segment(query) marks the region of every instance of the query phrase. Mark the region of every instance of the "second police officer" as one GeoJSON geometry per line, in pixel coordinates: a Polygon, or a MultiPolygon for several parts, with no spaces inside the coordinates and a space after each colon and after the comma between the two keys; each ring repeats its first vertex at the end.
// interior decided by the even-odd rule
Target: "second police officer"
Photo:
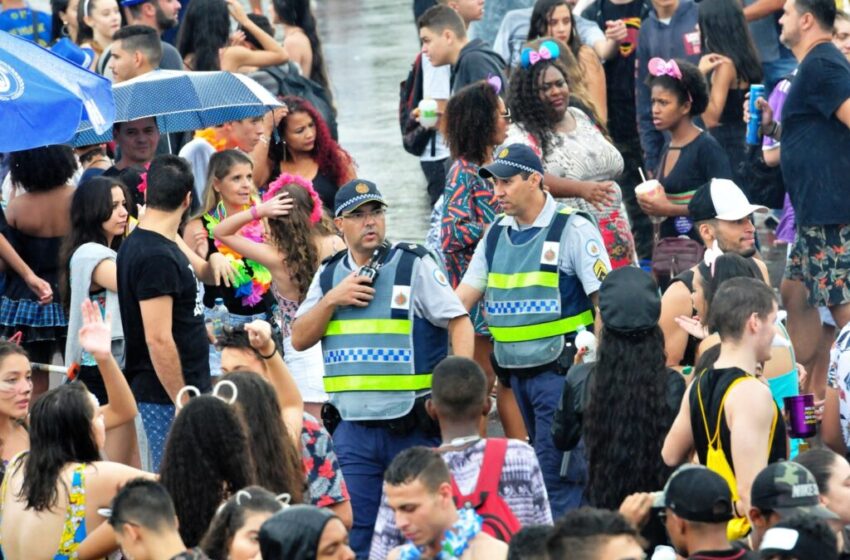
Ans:
{"type": "Polygon", "coordinates": [[[611,267],[599,230],[591,216],[558,203],[543,187],[543,165],[529,146],[513,144],[500,150],[492,163],[481,168],[479,175],[494,181],[495,198],[504,212],[492,225],[477,247],[466,273],[456,291],[467,310],[484,297],[487,320],[494,343],[494,365],[501,381],[510,383],[541,466],[554,518],[581,504],[586,474],[582,449],[575,450],[568,465],[562,465],[566,457],[554,447],[551,432],[552,418],[563,390],[564,374],[575,353],[572,343],[579,328],[593,329],[599,286],[611,267]]]}

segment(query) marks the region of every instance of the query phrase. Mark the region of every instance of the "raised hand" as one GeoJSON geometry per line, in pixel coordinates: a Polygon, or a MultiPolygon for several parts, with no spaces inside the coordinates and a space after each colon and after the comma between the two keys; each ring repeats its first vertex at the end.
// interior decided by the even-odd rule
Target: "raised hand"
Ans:
{"type": "Polygon", "coordinates": [[[244,325],[245,330],[248,335],[249,343],[251,347],[262,352],[272,340],[272,329],[269,322],[261,320],[255,320],[244,325]]]}
{"type": "Polygon", "coordinates": [[[82,349],[92,354],[97,360],[111,355],[111,345],[112,341],[111,332],[111,319],[108,314],[105,321],[98,305],[86,298],[81,305],[83,320],[83,326],[79,332],[79,338],[82,349]]]}
{"type": "Polygon", "coordinates": [[[257,205],[257,214],[262,217],[269,218],[275,218],[285,216],[289,214],[294,204],[290,195],[286,192],[278,192],[275,196],[257,205]]]}

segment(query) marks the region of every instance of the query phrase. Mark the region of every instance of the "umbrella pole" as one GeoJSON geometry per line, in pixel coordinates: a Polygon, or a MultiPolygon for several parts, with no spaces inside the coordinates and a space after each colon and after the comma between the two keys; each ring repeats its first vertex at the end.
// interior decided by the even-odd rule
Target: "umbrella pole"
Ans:
{"type": "Polygon", "coordinates": [[[168,152],[168,153],[173,155],[173,152],[171,142],[170,133],[166,133],[168,152]]]}

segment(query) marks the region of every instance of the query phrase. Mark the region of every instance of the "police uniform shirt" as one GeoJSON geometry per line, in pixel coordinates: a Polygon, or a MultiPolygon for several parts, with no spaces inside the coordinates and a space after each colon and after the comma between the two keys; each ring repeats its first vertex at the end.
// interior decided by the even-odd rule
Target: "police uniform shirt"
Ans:
{"type": "MultiPolygon", "coordinates": [[[[431,257],[417,259],[414,268],[411,285],[412,307],[414,316],[423,318],[433,325],[442,328],[446,328],[450,320],[468,314],[451,287],[445,275],[435,261],[431,257]]],[[[319,302],[324,295],[320,286],[319,278],[326,265],[322,265],[317,272],[313,279],[305,299],[296,313],[297,318],[307,313],[319,302]]],[[[337,266],[341,266],[347,274],[353,270],[352,265],[357,268],[350,251],[337,266]]]]}
{"type": "MultiPolygon", "coordinates": [[[[578,277],[586,294],[590,295],[599,290],[601,282],[611,269],[611,264],[598,227],[581,215],[572,215],[569,220],[560,240],[559,261],[559,270],[568,275],[578,277]]],[[[533,233],[526,239],[517,239],[517,235],[535,228],[547,228],[557,210],[557,203],[549,193],[546,193],[546,201],[540,213],[530,226],[522,226],[511,216],[504,216],[499,223],[508,227],[513,243],[522,243],[533,237],[533,233]]],[[[469,266],[461,282],[482,292],[486,290],[489,269],[486,259],[486,247],[487,235],[484,235],[476,248],[469,266]]]]}

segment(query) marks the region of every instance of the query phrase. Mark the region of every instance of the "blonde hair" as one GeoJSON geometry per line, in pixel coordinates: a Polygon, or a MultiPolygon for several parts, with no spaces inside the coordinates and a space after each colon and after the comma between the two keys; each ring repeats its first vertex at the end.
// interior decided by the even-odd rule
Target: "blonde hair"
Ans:
{"type": "Polygon", "coordinates": [[[221,200],[221,195],[214,187],[214,181],[225,178],[233,166],[239,164],[245,164],[250,165],[253,169],[253,162],[250,157],[240,150],[232,149],[227,149],[212,155],[209,161],[205,188],[202,200],[202,205],[195,218],[213,210],[221,200]]]}

